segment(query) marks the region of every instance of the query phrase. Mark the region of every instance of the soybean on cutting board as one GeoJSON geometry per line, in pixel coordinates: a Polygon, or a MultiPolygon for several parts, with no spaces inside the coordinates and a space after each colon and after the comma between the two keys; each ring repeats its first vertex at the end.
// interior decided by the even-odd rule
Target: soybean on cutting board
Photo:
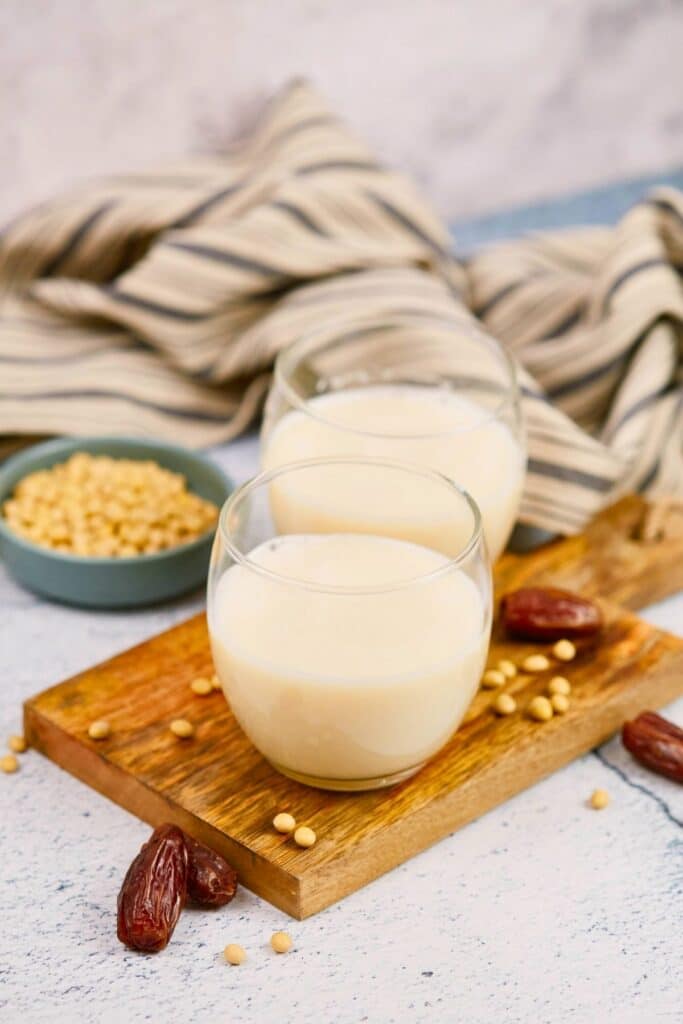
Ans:
{"type": "MultiPolygon", "coordinates": [[[[192,678],[212,672],[204,615],[199,616],[32,698],[25,704],[25,727],[30,743],[94,788],[152,824],[173,821],[226,855],[235,866],[244,884],[295,917],[305,918],[344,896],[603,741],[628,717],[643,709],[661,706],[683,692],[683,642],[644,623],[631,613],[605,601],[606,626],[600,639],[581,642],[576,661],[553,669],[569,676],[573,686],[570,712],[543,725],[529,720],[522,711],[532,696],[543,691],[550,674],[518,677],[506,688],[516,696],[521,711],[503,720],[492,715],[489,692],[478,693],[463,725],[444,750],[411,780],[389,790],[349,795],[317,791],[292,782],[272,770],[245,739],[220,692],[201,698],[188,688],[192,678]],[[304,851],[273,831],[270,823],[275,812],[286,808],[318,832],[315,847],[304,851]],[[196,736],[184,742],[175,738],[167,728],[171,719],[182,716],[196,724],[196,736]],[[98,717],[112,724],[112,736],[96,743],[87,737],[87,725],[98,717]]],[[[503,557],[495,573],[500,590],[535,581],[558,583],[603,596],[610,588],[615,563],[620,567],[618,596],[642,601],[660,598],[682,584],[683,542],[644,544],[632,538],[644,508],[639,499],[629,499],[599,518],[580,539],[561,541],[531,555],[503,557]]],[[[509,656],[518,661],[540,645],[511,643],[495,631],[490,661],[509,656]]]]}

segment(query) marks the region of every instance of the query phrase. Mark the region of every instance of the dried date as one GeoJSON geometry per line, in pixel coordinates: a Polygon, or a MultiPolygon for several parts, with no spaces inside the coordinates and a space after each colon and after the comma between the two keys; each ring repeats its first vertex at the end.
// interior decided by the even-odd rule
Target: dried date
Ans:
{"type": "Polygon", "coordinates": [[[622,729],[622,740],[624,745],[638,761],[650,769],[675,781],[683,783],[683,730],[656,713],[647,711],[640,714],[634,720],[625,723],[622,729]]]}
{"type": "Polygon", "coordinates": [[[117,932],[119,940],[131,948],[147,952],[157,952],[167,945],[186,900],[188,872],[188,853],[183,832],[172,824],[158,827],[133,861],[126,875],[118,897],[117,932]]]}
{"type": "Polygon", "coordinates": [[[189,898],[204,907],[221,907],[230,902],[235,895],[237,887],[237,874],[228,862],[220,855],[185,833],[185,841],[188,854],[188,866],[187,889],[189,898]]]}
{"type": "Polygon", "coordinates": [[[532,639],[549,640],[586,636],[598,632],[602,626],[602,613],[596,604],[571,592],[555,588],[532,587],[519,589],[503,596],[500,605],[501,620],[506,630],[514,636],[532,639]]]}

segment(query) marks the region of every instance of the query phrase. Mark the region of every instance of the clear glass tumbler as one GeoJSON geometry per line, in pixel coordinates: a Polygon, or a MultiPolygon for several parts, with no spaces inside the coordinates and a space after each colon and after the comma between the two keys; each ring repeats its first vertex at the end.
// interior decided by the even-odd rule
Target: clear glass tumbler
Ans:
{"type": "Polygon", "coordinates": [[[301,782],[322,788],[355,790],[383,787],[409,777],[443,746],[460,723],[479,683],[488,650],[492,605],[490,569],[478,509],[471,497],[442,475],[419,467],[382,460],[341,457],[300,462],[265,472],[233,493],[222,510],[213,550],[208,582],[208,624],[215,667],[235,716],[257,749],[281,772],[301,782]]]}
{"type": "Polygon", "coordinates": [[[394,322],[378,321],[346,333],[338,326],[325,325],[286,348],[278,357],[262,431],[262,466],[268,470],[295,460],[339,455],[386,458],[412,462],[442,472],[468,491],[479,505],[491,558],[495,560],[503,550],[518,514],[526,465],[526,452],[514,362],[495,341],[469,323],[460,326],[433,318],[418,316],[394,322]]]}

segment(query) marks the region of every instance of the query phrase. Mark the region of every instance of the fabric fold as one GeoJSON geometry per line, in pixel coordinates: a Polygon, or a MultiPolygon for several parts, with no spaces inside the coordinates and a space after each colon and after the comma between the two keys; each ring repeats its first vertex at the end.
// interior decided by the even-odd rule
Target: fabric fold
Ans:
{"type": "Polygon", "coordinates": [[[405,177],[379,164],[306,83],[296,82],[272,101],[253,131],[223,154],[179,162],[166,168],[90,182],[13,220],[0,235],[0,435],[8,448],[15,437],[65,433],[126,433],[161,437],[200,447],[231,439],[247,427],[262,406],[273,360],[281,348],[323,324],[333,338],[385,317],[393,322],[419,317],[447,331],[486,330],[510,350],[519,367],[530,463],[521,512],[522,521],[553,531],[575,533],[601,507],[628,489],[683,494],[683,195],[663,188],[636,205],[615,228],[581,228],[499,244],[462,263],[452,255],[449,233],[405,177]]]}

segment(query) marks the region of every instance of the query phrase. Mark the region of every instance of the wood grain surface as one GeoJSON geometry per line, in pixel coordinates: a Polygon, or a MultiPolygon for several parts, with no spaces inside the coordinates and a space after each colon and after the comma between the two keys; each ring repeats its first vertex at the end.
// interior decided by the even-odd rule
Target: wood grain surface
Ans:
{"type": "MultiPolygon", "coordinates": [[[[489,708],[494,694],[484,690],[476,696],[463,725],[444,750],[412,779],[389,790],[349,795],[317,791],[290,781],[271,769],[243,735],[221,693],[199,698],[189,688],[193,678],[213,672],[203,614],[27,701],[24,722],[29,742],[73,774],[151,824],[172,820],[229,857],[244,884],[293,916],[303,919],[339,899],[608,738],[626,718],[646,708],[657,708],[683,692],[683,643],[604,599],[613,594],[626,603],[654,600],[671,592],[682,571],[664,542],[644,544],[632,539],[643,504],[634,498],[603,515],[582,537],[562,541],[525,556],[504,556],[495,573],[499,592],[525,583],[550,582],[601,597],[606,621],[602,637],[580,642],[577,660],[537,676],[521,675],[504,688],[518,700],[519,711],[508,718],[497,718],[489,708]],[[532,696],[543,692],[551,674],[570,677],[573,689],[570,712],[542,725],[529,719],[524,710],[532,696]],[[319,838],[314,848],[303,850],[271,828],[273,814],[285,809],[316,830],[319,838]],[[175,717],[186,717],[197,727],[193,739],[179,740],[167,728],[175,717]],[[88,738],[87,727],[97,717],[111,722],[111,737],[98,743],[88,738]]],[[[518,663],[541,645],[506,641],[496,626],[489,663],[508,656],[518,663]]]]}
{"type": "Polygon", "coordinates": [[[644,540],[640,538],[648,522],[649,515],[658,508],[640,496],[628,495],[599,514],[581,534],[550,543],[522,555],[507,553],[497,563],[494,575],[497,593],[501,594],[512,588],[532,584],[553,585],[580,592],[585,596],[602,598],[635,611],[683,590],[683,506],[671,511],[663,522],[671,528],[660,540],[644,540]]]}

